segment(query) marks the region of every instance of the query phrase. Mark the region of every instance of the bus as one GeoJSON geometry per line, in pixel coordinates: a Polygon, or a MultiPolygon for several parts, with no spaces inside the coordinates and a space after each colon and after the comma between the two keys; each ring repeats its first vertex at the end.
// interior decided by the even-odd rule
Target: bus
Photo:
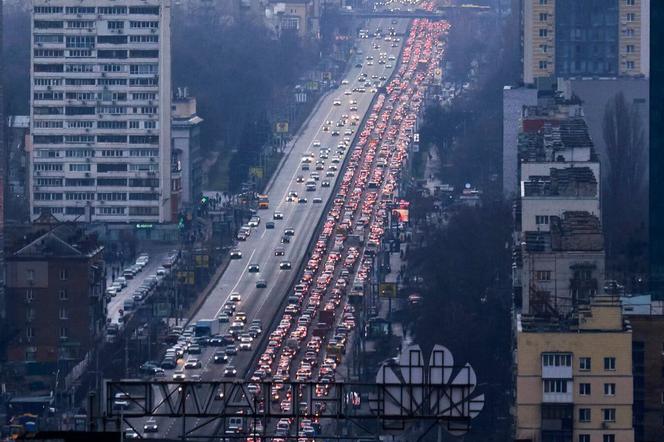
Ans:
{"type": "Polygon", "coordinates": [[[268,209],[269,207],[269,199],[267,195],[263,194],[259,194],[258,197],[258,208],[261,209],[268,209]]]}

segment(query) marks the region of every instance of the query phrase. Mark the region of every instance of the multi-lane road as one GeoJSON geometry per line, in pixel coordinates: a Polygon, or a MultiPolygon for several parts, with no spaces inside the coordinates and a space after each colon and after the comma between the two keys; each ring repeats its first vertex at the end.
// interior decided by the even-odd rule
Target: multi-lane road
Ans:
{"type": "MultiPolygon", "coordinates": [[[[242,295],[237,310],[247,313],[247,324],[256,318],[262,321],[264,332],[248,351],[241,351],[231,359],[238,371],[237,377],[247,378],[260,349],[259,340],[270,331],[273,319],[277,317],[302,264],[308,259],[310,243],[326,207],[333,194],[336,181],[343,173],[342,162],[332,176],[327,176],[332,157],[336,155],[338,144],[343,143],[346,129],[352,129],[351,144],[377,93],[358,80],[364,72],[367,79],[373,82],[372,77],[385,84],[394,71],[403,43],[403,38],[393,44],[382,44],[380,51],[374,49],[374,38],[358,39],[357,46],[362,52],[351,65],[343,83],[339,88],[326,94],[319,102],[308,121],[301,130],[283,162],[267,189],[270,203],[269,209],[257,211],[262,220],[246,240],[238,243],[237,247],[243,258],[233,260],[190,322],[194,324],[201,319],[217,319],[232,291],[242,295]],[[314,191],[306,191],[300,176],[306,181],[315,169],[315,161],[319,159],[320,146],[329,148],[330,152],[314,191]],[[302,158],[309,152],[316,158],[310,165],[310,171],[302,171],[302,158]],[[345,116],[357,116],[357,125],[335,126],[345,116]],[[307,202],[286,201],[291,191],[306,198],[307,202]],[[288,244],[281,243],[286,228],[295,230],[288,244]],[[292,262],[292,270],[281,270],[280,263],[285,260],[292,262]],[[383,65],[378,62],[378,52],[386,52],[383,65]],[[273,220],[274,211],[283,213],[283,220],[273,220]],[[275,256],[275,248],[284,248],[285,256],[275,256]],[[250,264],[258,264],[259,272],[248,272],[250,264]],[[268,283],[266,288],[257,288],[256,284],[260,279],[268,283]],[[266,222],[274,222],[274,229],[266,229],[266,222]],[[330,181],[330,187],[321,187],[323,180],[330,181]],[[332,122],[327,131],[323,129],[328,120],[332,122]],[[351,110],[351,100],[356,106],[358,110],[351,110]],[[314,202],[314,198],[321,198],[319,203],[314,202]],[[355,66],[359,62],[363,67],[355,66]]],[[[204,380],[222,380],[225,365],[213,364],[213,354],[218,347],[204,347],[202,354],[197,355],[203,366],[197,370],[185,370],[186,375],[197,374],[204,380]]],[[[368,21],[367,28],[371,31],[393,27],[401,36],[406,30],[408,22],[404,20],[377,19],[368,21]]],[[[182,432],[182,422],[172,419],[159,419],[157,436],[175,438],[182,432]]],[[[190,429],[200,424],[195,418],[186,423],[186,428],[190,429]]],[[[349,145],[341,157],[341,162],[352,149],[349,145]]],[[[142,429],[142,422],[135,422],[136,428],[142,429]]],[[[173,372],[169,370],[166,375],[169,380],[173,372]]],[[[206,428],[201,431],[205,434],[211,430],[206,428]]],[[[224,331],[229,324],[223,324],[224,331]]]]}

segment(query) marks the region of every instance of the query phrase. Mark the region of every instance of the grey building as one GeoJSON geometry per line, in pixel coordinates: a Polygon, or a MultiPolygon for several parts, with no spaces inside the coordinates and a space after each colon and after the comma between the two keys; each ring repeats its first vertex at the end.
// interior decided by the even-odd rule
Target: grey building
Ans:
{"type": "Polygon", "coordinates": [[[517,194],[519,189],[518,184],[518,136],[522,129],[522,115],[524,106],[535,106],[537,103],[537,89],[520,87],[505,86],[503,90],[503,163],[502,171],[503,185],[503,192],[506,197],[511,197],[517,194]]]}
{"type": "Polygon", "coordinates": [[[178,88],[173,101],[172,130],[173,165],[172,172],[178,180],[181,191],[179,208],[182,209],[194,207],[202,190],[202,161],[200,139],[200,127],[203,120],[197,114],[197,103],[195,98],[187,95],[187,88],[182,89],[178,88]]]}

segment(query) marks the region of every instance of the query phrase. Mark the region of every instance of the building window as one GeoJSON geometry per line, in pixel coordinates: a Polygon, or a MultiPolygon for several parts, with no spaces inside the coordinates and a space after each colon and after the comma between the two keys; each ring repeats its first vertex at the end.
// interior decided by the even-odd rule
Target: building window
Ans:
{"type": "Polygon", "coordinates": [[[550,281],[551,279],[551,274],[552,272],[548,270],[539,270],[535,272],[535,277],[537,281],[550,281]]]}
{"type": "Polygon", "coordinates": [[[25,331],[26,333],[26,337],[29,341],[30,340],[34,337],[34,329],[31,327],[27,327],[25,331]]]}
{"type": "Polygon", "coordinates": [[[548,4],[548,0],[539,0],[539,4],[542,5],[546,5],[548,4]]]}
{"type": "Polygon", "coordinates": [[[63,320],[67,320],[68,318],[68,312],[66,308],[64,307],[60,307],[59,312],[59,319],[63,320]]]}
{"type": "Polygon", "coordinates": [[[629,45],[626,45],[626,52],[629,53],[634,53],[635,51],[635,46],[631,44],[627,44],[629,45]]]}
{"type": "Polygon", "coordinates": [[[68,300],[68,295],[66,289],[61,289],[59,292],[59,300],[64,301],[68,300]]]}
{"type": "Polygon", "coordinates": [[[34,279],[35,273],[34,269],[27,269],[26,272],[26,279],[29,283],[34,282],[34,279]]]}
{"type": "Polygon", "coordinates": [[[540,50],[544,53],[548,53],[548,50],[549,48],[547,44],[542,44],[538,47],[540,47],[540,50]]]}
{"type": "Polygon", "coordinates": [[[539,21],[547,21],[548,19],[548,14],[546,13],[540,13],[539,16],[539,21]]]}
{"type": "Polygon", "coordinates": [[[60,333],[59,335],[61,339],[66,339],[68,336],[68,329],[65,327],[61,327],[60,329],[60,333]]]}
{"type": "Polygon", "coordinates": [[[634,6],[635,4],[635,0],[625,0],[625,4],[628,6],[634,6]]]}
{"type": "Polygon", "coordinates": [[[567,393],[568,380],[564,379],[544,379],[544,393],[567,393]]]}
{"type": "Polygon", "coordinates": [[[537,215],[535,219],[537,225],[548,225],[549,223],[549,216],[547,215],[537,215]]]}
{"type": "Polygon", "coordinates": [[[28,362],[32,362],[36,361],[36,348],[34,347],[28,347],[25,352],[25,361],[28,362]]]}
{"type": "Polygon", "coordinates": [[[636,19],[635,13],[631,13],[631,12],[626,14],[626,18],[628,22],[634,22],[636,19]]]}
{"type": "Polygon", "coordinates": [[[635,69],[635,65],[634,61],[626,61],[626,68],[629,69],[635,69]]]}
{"type": "Polygon", "coordinates": [[[589,408],[579,408],[579,422],[590,422],[591,420],[591,409],[589,408]]]}
{"type": "Polygon", "coordinates": [[[589,434],[579,434],[578,442],[589,442],[591,441],[590,436],[589,434]]]}
{"type": "Polygon", "coordinates": [[[603,442],[616,442],[615,435],[611,434],[604,434],[603,437],[603,442]]]}
{"type": "Polygon", "coordinates": [[[62,280],[64,281],[68,279],[68,273],[67,269],[61,269],[59,273],[60,280],[62,280]]]}
{"type": "Polygon", "coordinates": [[[539,62],[539,69],[545,70],[546,68],[547,70],[548,65],[547,61],[542,60],[540,61],[539,62]]]}
{"type": "Polygon", "coordinates": [[[579,394],[583,396],[586,396],[591,395],[591,384],[589,383],[580,383],[579,386],[579,394]]]}
{"type": "Polygon", "coordinates": [[[602,409],[602,414],[604,423],[605,422],[615,422],[616,418],[615,408],[605,408],[607,409],[602,409]]]}
{"type": "Polygon", "coordinates": [[[544,353],[542,356],[542,362],[543,366],[564,366],[571,367],[571,354],[557,353],[544,353]]]}
{"type": "Polygon", "coordinates": [[[26,290],[25,299],[26,303],[31,303],[33,300],[33,293],[32,289],[28,289],[26,290]]]}
{"type": "Polygon", "coordinates": [[[539,31],[539,36],[542,37],[547,37],[548,35],[548,30],[545,28],[540,28],[539,31]]]}
{"type": "Polygon", "coordinates": [[[616,369],[616,358],[614,357],[605,357],[604,360],[604,370],[607,370],[612,371],[616,369]]]}
{"type": "Polygon", "coordinates": [[[616,384],[614,383],[605,383],[604,386],[604,394],[608,396],[615,396],[616,388],[616,384]]]}
{"type": "Polygon", "coordinates": [[[579,370],[582,371],[590,371],[591,369],[591,358],[589,357],[583,357],[579,358],[579,370]]]}

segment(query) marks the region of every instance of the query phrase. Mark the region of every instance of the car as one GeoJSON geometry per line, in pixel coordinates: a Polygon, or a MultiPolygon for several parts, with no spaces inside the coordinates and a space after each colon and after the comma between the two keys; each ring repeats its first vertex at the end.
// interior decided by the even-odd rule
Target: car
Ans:
{"type": "Polygon", "coordinates": [[[341,100],[339,99],[337,99],[333,101],[333,105],[336,106],[341,106],[341,100]]]}
{"type": "Polygon", "coordinates": [[[194,345],[190,345],[187,351],[190,354],[201,354],[202,351],[200,346],[195,344],[194,345]]]}
{"type": "Polygon", "coordinates": [[[286,227],[288,228],[284,229],[284,235],[287,236],[294,236],[295,234],[295,229],[292,227],[286,227]]]}
{"type": "Polygon", "coordinates": [[[322,198],[320,197],[316,197],[311,201],[315,204],[319,204],[322,203],[322,198]]]}
{"type": "Polygon", "coordinates": [[[250,227],[257,227],[260,223],[260,217],[256,216],[252,216],[247,224],[250,227]]]}
{"type": "Polygon", "coordinates": [[[237,370],[234,366],[228,365],[224,370],[224,377],[232,377],[236,376],[237,372],[237,370]]]}
{"type": "Polygon", "coordinates": [[[228,362],[228,355],[224,352],[226,351],[218,350],[214,353],[213,358],[213,362],[216,364],[222,364],[228,362]]]}
{"type": "Polygon", "coordinates": [[[144,425],[143,429],[145,433],[157,433],[158,431],[158,425],[157,421],[153,418],[149,418],[144,425]]]}
{"type": "Polygon", "coordinates": [[[231,292],[229,296],[229,301],[236,302],[240,302],[241,300],[241,294],[238,292],[231,292]]]}
{"type": "Polygon", "coordinates": [[[304,171],[309,171],[310,169],[309,164],[305,163],[303,165],[302,163],[301,170],[304,171]]]}
{"type": "Polygon", "coordinates": [[[126,428],[124,432],[124,439],[140,439],[140,437],[138,433],[134,430],[131,428],[126,428]]]}
{"type": "Polygon", "coordinates": [[[346,79],[342,80],[341,84],[344,85],[350,84],[348,83],[350,82],[346,79]]]}
{"type": "Polygon", "coordinates": [[[230,356],[236,355],[238,350],[237,351],[237,346],[233,344],[230,344],[225,347],[225,352],[224,350],[225,355],[230,356]]]}
{"type": "Polygon", "coordinates": [[[226,323],[230,322],[231,315],[227,314],[229,313],[222,312],[218,317],[218,321],[221,323],[226,323]]]}
{"type": "Polygon", "coordinates": [[[331,132],[331,135],[334,136],[339,136],[340,134],[341,133],[337,130],[335,130],[331,132]]]}
{"type": "Polygon", "coordinates": [[[186,369],[200,369],[202,366],[201,361],[195,358],[190,358],[185,362],[184,367],[186,369]]]}
{"type": "Polygon", "coordinates": [[[281,241],[282,244],[285,244],[290,243],[290,237],[288,236],[282,236],[281,241]]]}
{"type": "Polygon", "coordinates": [[[253,263],[248,266],[248,272],[251,273],[256,273],[260,272],[260,269],[259,264],[255,263],[253,263]]]}
{"type": "Polygon", "coordinates": [[[268,229],[274,229],[275,227],[275,223],[272,221],[268,221],[267,223],[266,221],[265,228],[268,229]]]}
{"type": "Polygon", "coordinates": [[[314,140],[312,144],[314,148],[315,147],[319,147],[321,146],[321,142],[318,140],[314,140]]]}
{"type": "Polygon", "coordinates": [[[299,174],[296,178],[296,182],[299,183],[305,182],[304,181],[304,176],[300,175],[299,174]]]}
{"type": "Polygon", "coordinates": [[[335,172],[330,170],[327,170],[325,176],[328,177],[333,177],[335,176],[335,172]]]}
{"type": "Polygon", "coordinates": [[[306,197],[301,197],[298,199],[298,203],[301,204],[306,204],[308,200],[307,199],[306,197]]]}
{"type": "Polygon", "coordinates": [[[186,378],[185,372],[181,370],[177,370],[172,376],[172,379],[175,381],[184,381],[186,378]]]}
{"type": "Polygon", "coordinates": [[[321,187],[326,188],[330,187],[330,181],[328,180],[323,180],[321,183],[321,187]]]}
{"type": "Polygon", "coordinates": [[[256,288],[267,288],[267,282],[264,280],[258,280],[256,283],[256,288]]]}
{"type": "Polygon", "coordinates": [[[239,322],[245,323],[247,319],[247,315],[246,312],[240,311],[238,311],[235,316],[236,316],[236,321],[241,321],[239,322]]]}
{"type": "Polygon", "coordinates": [[[238,249],[232,249],[230,253],[230,258],[233,259],[241,259],[242,257],[242,252],[238,249]]]}
{"type": "Polygon", "coordinates": [[[284,214],[283,213],[279,211],[275,211],[273,214],[273,219],[276,220],[283,220],[284,216],[284,214]]]}
{"type": "Polygon", "coordinates": [[[285,250],[283,247],[279,247],[274,250],[274,255],[277,256],[284,256],[285,254],[285,250]]]}
{"type": "Polygon", "coordinates": [[[279,267],[282,270],[290,270],[292,266],[290,261],[281,261],[279,267]]]}
{"type": "Polygon", "coordinates": [[[364,66],[360,63],[358,63],[354,66],[357,68],[361,68],[364,66]]]}
{"type": "Polygon", "coordinates": [[[242,351],[247,351],[251,350],[252,347],[252,343],[253,339],[249,336],[243,336],[240,338],[239,349],[242,351]]]}

